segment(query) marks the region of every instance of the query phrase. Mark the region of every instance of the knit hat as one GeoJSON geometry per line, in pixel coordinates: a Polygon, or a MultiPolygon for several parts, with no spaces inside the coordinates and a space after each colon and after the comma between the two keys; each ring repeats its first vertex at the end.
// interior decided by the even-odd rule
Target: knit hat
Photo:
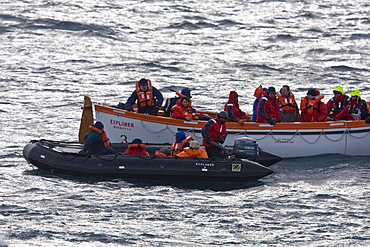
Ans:
{"type": "Polygon", "coordinates": [[[316,96],[317,94],[316,90],[312,88],[313,89],[309,89],[307,93],[307,95],[316,96]]]}
{"type": "Polygon", "coordinates": [[[97,121],[93,126],[101,130],[105,129],[104,128],[104,125],[99,121],[97,121]]]}
{"type": "Polygon", "coordinates": [[[219,120],[220,118],[227,119],[229,118],[228,112],[224,111],[221,111],[218,115],[219,120]]]}
{"type": "Polygon", "coordinates": [[[190,100],[192,97],[190,91],[191,93],[191,89],[187,88],[185,88],[181,90],[181,94],[182,94],[189,98],[190,100]]]}
{"type": "Polygon", "coordinates": [[[199,149],[200,145],[199,142],[198,142],[194,140],[194,141],[191,142],[189,146],[190,146],[191,149],[199,149]]]}
{"type": "Polygon", "coordinates": [[[142,144],[142,140],[138,138],[137,138],[133,140],[132,143],[133,144],[142,144]]]}
{"type": "Polygon", "coordinates": [[[275,88],[273,87],[269,87],[268,89],[268,93],[275,94],[276,92],[275,88]]]}
{"type": "Polygon", "coordinates": [[[165,154],[166,156],[170,156],[171,154],[171,152],[169,148],[161,147],[163,148],[159,148],[161,149],[157,152],[165,154]]]}
{"type": "Polygon", "coordinates": [[[142,78],[141,80],[140,78],[139,85],[148,85],[148,81],[144,78],[142,78]]]}

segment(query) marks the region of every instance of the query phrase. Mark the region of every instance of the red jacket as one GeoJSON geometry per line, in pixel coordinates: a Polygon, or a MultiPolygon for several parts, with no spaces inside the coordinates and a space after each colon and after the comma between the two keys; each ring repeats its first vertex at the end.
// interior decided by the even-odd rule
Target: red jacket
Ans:
{"type": "Polygon", "coordinates": [[[301,100],[301,104],[300,108],[301,110],[300,121],[303,122],[321,122],[326,121],[328,113],[327,107],[326,104],[319,100],[316,102],[315,100],[313,107],[307,107],[309,104],[308,96],[306,96],[301,100]]]}
{"type": "Polygon", "coordinates": [[[362,112],[367,110],[366,102],[365,101],[358,98],[355,100],[354,100],[351,98],[350,104],[346,106],[343,110],[334,117],[335,119],[352,120],[359,120],[362,112]]]}
{"type": "Polygon", "coordinates": [[[224,106],[224,111],[228,112],[229,116],[229,120],[235,122],[239,121],[242,117],[246,115],[239,107],[238,101],[238,97],[235,97],[235,95],[237,95],[236,91],[231,91],[229,95],[229,99],[227,103],[224,106]]]}
{"type": "Polygon", "coordinates": [[[202,138],[203,136],[202,142],[203,146],[211,146],[213,145],[209,143],[211,142],[220,143],[222,144],[225,140],[227,135],[225,122],[221,121],[217,116],[215,119],[211,119],[203,126],[202,131],[202,138]]]}
{"type": "Polygon", "coordinates": [[[335,116],[345,108],[349,103],[350,97],[346,95],[342,94],[341,95],[335,98],[336,97],[331,98],[326,104],[329,118],[330,117],[334,117],[335,116]]]}
{"type": "Polygon", "coordinates": [[[279,109],[279,105],[277,97],[269,98],[269,95],[267,90],[263,92],[263,96],[260,100],[258,104],[258,108],[257,113],[258,113],[257,118],[257,122],[261,122],[262,123],[267,122],[271,118],[275,118],[277,122],[278,121],[282,121],[281,120],[279,109]]]}
{"type": "Polygon", "coordinates": [[[150,155],[146,150],[146,145],[144,144],[130,144],[127,149],[124,153],[120,153],[123,155],[135,155],[146,156],[150,156],[150,155]]]}
{"type": "Polygon", "coordinates": [[[181,99],[180,99],[176,101],[176,105],[171,108],[172,111],[173,109],[172,117],[176,119],[184,119],[188,116],[192,121],[194,119],[195,113],[194,109],[191,106],[191,101],[189,101],[189,105],[186,107],[184,107],[181,101],[181,99]]]}

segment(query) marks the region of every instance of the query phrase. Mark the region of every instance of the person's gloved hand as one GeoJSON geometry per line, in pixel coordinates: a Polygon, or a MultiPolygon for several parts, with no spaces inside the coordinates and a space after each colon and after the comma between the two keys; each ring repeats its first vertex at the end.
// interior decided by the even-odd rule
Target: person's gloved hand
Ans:
{"type": "Polygon", "coordinates": [[[268,121],[268,122],[270,125],[274,125],[277,123],[272,119],[270,118],[268,121]]]}
{"type": "Polygon", "coordinates": [[[185,119],[185,120],[190,121],[190,117],[186,116],[185,119]]]}
{"type": "Polygon", "coordinates": [[[117,108],[121,109],[125,109],[125,104],[121,102],[119,102],[119,105],[118,103],[117,108]]]}

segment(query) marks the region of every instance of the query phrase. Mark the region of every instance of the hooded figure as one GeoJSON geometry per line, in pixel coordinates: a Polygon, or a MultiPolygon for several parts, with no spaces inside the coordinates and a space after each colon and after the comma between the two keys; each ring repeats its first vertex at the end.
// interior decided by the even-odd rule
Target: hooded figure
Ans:
{"type": "Polygon", "coordinates": [[[354,91],[350,94],[351,96],[349,103],[343,110],[336,115],[335,114],[334,119],[343,120],[356,120],[365,119],[368,115],[368,111],[367,106],[365,101],[361,99],[361,95],[359,90],[352,90],[354,91]]]}
{"type": "Polygon", "coordinates": [[[92,155],[97,154],[113,154],[117,152],[114,149],[110,147],[110,143],[108,138],[104,130],[104,125],[99,121],[94,124],[93,124],[88,127],[92,130],[86,134],[84,138],[85,142],[84,143],[84,147],[83,151],[88,153],[92,155]]]}
{"type": "Polygon", "coordinates": [[[328,112],[328,116],[331,118],[333,118],[346,107],[349,103],[349,101],[350,97],[346,95],[342,87],[343,86],[339,86],[333,89],[333,91],[334,97],[329,100],[326,104],[328,112]]]}
{"type": "Polygon", "coordinates": [[[133,155],[146,156],[150,156],[150,155],[146,150],[146,145],[142,143],[142,140],[138,138],[136,139],[134,139],[130,145],[128,147],[124,153],[120,153],[123,155],[133,155]]]}
{"type": "Polygon", "coordinates": [[[263,92],[263,96],[260,100],[258,106],[258,110],[257,121],[261,123],[266,123],[266,122],[272,125],[273,125],[277,122],[280,122],[281,120],[279,109],[279,105],[278,100],[276,96],[276,91],[274,87],[269,87],[268,90],[267,90],[263,92]]]}
{"type": "Polygon", "coordinates": [[[239,96],[236,91],[230,91],[229,95],[229,99],[227,103],[224,106],[224,111],[228,112],[229,117],[229,121],[235,122],[239,122],[240,125],[243,125],[244,123],[245,122],[241,119],[246,116],[245,112],[242,111],[239,106],[238,99],[239,96]]]}

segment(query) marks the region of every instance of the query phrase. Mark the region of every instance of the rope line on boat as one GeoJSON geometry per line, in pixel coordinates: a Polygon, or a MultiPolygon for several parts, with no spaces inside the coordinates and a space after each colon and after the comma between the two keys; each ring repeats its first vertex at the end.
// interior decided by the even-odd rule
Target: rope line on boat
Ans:
{"type": "Polygon", "coordinates": [[[158,131],[153,131],[149,129],[149,128],[145,126],[145,121],[142,120],[141,123],[142,127],[148,131],[152,133],[158,133],[163,131],[167,129],[168,128],[169,128],[167,124],[166,124],[164,128],[158,131]]]}
{"type": "MultiPolygon", "coordinates": [[[[97,158],[100,159],[104,160],[105,161],[111,162],[117,159],[118,155],[119,154],[115,154],[113,159],[108,159],[102,158],[104,157],[100,155],[96,155],[97,158]]],[[[104,156],[107,157],[111,157],[109,156],[104,156]]]]}

